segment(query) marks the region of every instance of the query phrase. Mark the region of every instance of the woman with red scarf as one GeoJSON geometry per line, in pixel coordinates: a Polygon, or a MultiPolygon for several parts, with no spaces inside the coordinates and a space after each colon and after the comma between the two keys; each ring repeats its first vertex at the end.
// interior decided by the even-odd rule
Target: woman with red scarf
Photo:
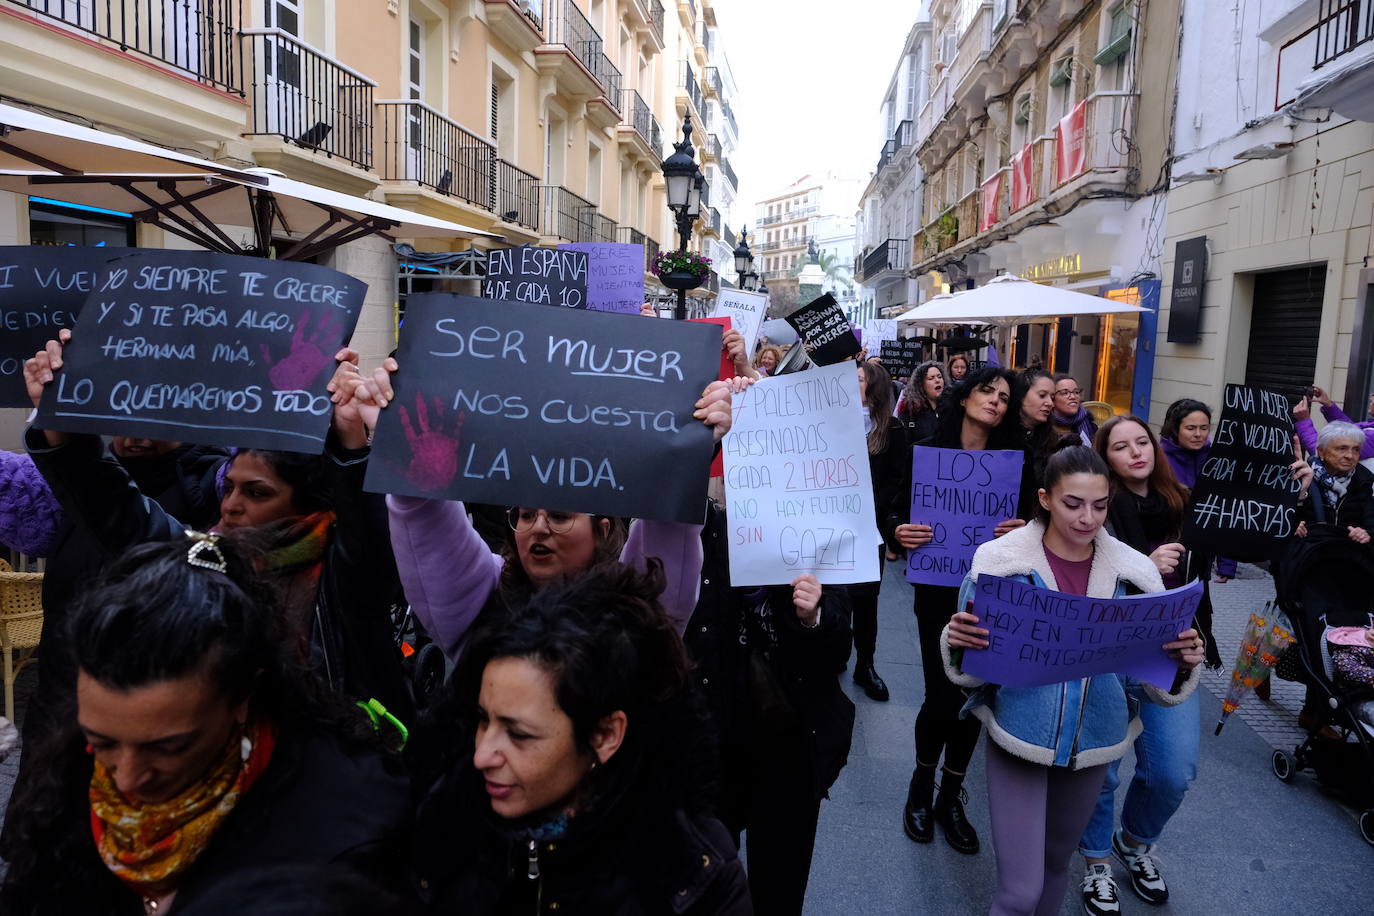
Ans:
{"type": "Polygon", "coordinates": [[[8,870],[0,890],[0,910],[13,916],[146,914],[189,909],[247,870],[270,865],[336,866],[385,884],[398,885],[397,856],[409,827],[410,788],[397,759],[381,750],[362,711],[326,694],[307,677],[283,637],[283,618],[272,610],[272,597],[232,543],[214,536],[191,533],[176,540],[137,547],[114,563],[72,609],[72,661],[78,672],[75,707],[63,709],[58,726],[33,751],[43,764],[32,779],[18,786],[9,824],[8,870]]]}

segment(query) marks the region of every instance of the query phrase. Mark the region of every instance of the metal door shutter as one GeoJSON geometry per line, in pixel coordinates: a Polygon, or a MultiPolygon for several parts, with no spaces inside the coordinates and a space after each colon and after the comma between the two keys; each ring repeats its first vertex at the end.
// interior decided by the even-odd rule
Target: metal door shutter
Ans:
{"type": "Polygon", "coordinates": [[[1301,396],[1314,377],[1321,318],[1326,269],[1324,264],[1290,270],[1259,274],[1254,278],[1254,294],[1245,383],[1281,392],[1295,399],[1301,396]]]}

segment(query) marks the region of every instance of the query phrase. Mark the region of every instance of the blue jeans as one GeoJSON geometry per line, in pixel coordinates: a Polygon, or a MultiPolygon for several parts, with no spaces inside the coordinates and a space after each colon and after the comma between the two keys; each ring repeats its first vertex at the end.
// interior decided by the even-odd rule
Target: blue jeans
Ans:
{"type": "MultiPolygon", "coordinates": [[[[1200,715],[1199,691],[1177,706],[1161,706],[1147,702],[1139,705],[1143,729],[1135,742],[1136,764],[1134,776],[1128,789],[1121,817],[1121,828],[1139,843],[1152,844],[1158,841],[1168,821],[1180,806],[1191,782],[1195,779],[1199,755],[1200,715]]],[[[1088,859],[1110,857],[1114,818],[1114,797],[1119,781],[1119,760],[1108,765],[1107,774],[1093,815],[1079,843],[1080,852],[1088,859]]]]}

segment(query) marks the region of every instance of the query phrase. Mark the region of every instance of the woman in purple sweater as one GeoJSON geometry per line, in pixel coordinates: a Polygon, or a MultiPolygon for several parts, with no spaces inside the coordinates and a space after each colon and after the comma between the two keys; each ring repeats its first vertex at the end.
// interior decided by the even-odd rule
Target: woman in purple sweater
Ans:
{"type": "MultiPolygon", "coordinates": [[[[1367,407],[1365,420],[1357,423],[1333,402],[1328,392],[1315,384],[1312,388],[1312,396],[1321,406],[1321,410],[1326,422],[1343,421],[1354,423],[1363,430],[1364,436],[1359,457],[1360,462],[1374,457],[1374,394],[1370,398],[1367,407]]],[[[1295,431],[1299,436],[1306,451],[1310,453],[1316,452],[1318,433],[1310,416],[1310,399],[1303,398],[1294,409],[1295,431]]]]}
{"type": "MultiPolygon", "coordinates": [[[[1205,465],[1210,453],[1211,408],[1196,399],[1182,398],[1170,405],[1161,426],[1159,444],[1179,483],[1191,491],[1194,487],[1201,468],[1205,465]]],[[[1217,583],[1224,583],[1235,577],[1237,562],[1228,558],[1218,557],[1216,561],[1217,583]]]]}

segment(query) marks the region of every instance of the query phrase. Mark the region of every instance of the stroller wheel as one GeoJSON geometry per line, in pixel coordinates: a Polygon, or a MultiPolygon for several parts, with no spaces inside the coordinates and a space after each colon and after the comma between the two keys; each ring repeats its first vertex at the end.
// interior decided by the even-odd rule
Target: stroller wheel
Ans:
{"type": "Polygon", "coordinates": [[[1291,782],[1294,778],[1297,771],[1297,762],[1291,753],[1281,750],[1275,750],[1272,755],[1271,763],[1274,774],[1278,779],[1284,782],[1291,782]]]}
{"type": "Polygon", "coordinates": [[[413,691],[418,705],[422,708],[426,707],[430,698],[443,682],[445,671],[445,660],[442,652],[436,644],[428,643],[415,654],[412,678],[413,691]]]}
{"type": "Polygon", "coordinates": [[[1366,809],[1359,815],[1359,825],[1362,836],[1367,843],[1374,846],[1374,809],[1366,809]]]}

